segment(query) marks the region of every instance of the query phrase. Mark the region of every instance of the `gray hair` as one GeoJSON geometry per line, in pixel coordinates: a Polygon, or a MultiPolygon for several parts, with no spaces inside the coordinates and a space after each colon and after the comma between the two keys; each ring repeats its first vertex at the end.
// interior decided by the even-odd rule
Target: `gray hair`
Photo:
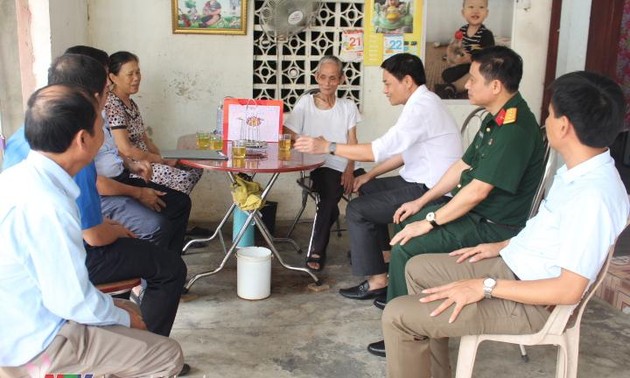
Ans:
{"type": "Polygon", "coordinates": [[[344,75],[343,70],[343,64],[341,60],[335,56],[329,55],[327,55],[320,59],[315,73],[319,73],[322,65],[327,63],[331,63],[336,64],[339,70],[340,77],[344,75]]]}

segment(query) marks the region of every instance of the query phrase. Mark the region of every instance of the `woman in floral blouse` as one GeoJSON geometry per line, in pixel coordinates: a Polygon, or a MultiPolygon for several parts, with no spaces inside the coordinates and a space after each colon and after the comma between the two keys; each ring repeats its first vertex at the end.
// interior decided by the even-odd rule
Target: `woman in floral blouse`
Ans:
{"type": "Polygon", "coordinates": [[[109,77],[112,83],[105,108],[109,123],[116,143],[121,154],[135,160],[146,160],[152,163],[153,173],[151,181],[188,194],[199,180],[203,171],[199,169],[177,165],[176,161],[163,159],[158,148],[147,134],[138,106],[130,97],[138,92],[141,79],[138,57],[130,52],[122,51],[111,54],[109,64],[109,77]]]}

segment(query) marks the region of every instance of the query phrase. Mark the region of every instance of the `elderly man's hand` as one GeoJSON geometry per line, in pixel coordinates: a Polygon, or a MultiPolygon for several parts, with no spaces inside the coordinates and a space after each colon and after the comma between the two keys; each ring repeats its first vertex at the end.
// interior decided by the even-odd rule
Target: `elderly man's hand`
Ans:
{"type": "Polygon", "coordinates": [[[370,177],[367,173],[362,175],[358,176],[354,179],[353,188],[353,192],[358,192],[361,186],[362,186],[366,183],[372,179],[372,177],[370,177]]]}
{"type": "Polygon", "coordinates": [[[353,171],[347,169],[342,173],[341,178],[341,182],[339,183],[343,186],[344,190],[344,194],[348,195],[349,194],[353,191],[353,187],[354,179],[353,171]]]}
{"type": "Polygon", "coordinates": [[[328,152],[328,147],[330,143],[322,137],[315,138],[306,136],[301,136],[295,141],[294,148],[298,151],[305,153],[318,154],[323,154],[328,152]]]}

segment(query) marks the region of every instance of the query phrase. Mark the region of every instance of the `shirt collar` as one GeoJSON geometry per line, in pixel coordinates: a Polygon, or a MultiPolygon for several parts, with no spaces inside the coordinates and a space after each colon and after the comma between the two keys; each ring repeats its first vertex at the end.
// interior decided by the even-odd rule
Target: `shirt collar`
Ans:
{"type": "Polygon", "coordinates": [[[76,200],[80,194],[80,190],[70,175],[60,166],[55,162],[39,152],[31,150],[28,155],[26,160],[38,171],[43,175],[49,177],[52,182],[69,196],[76,200]]]}
{"type": "Polygon", "coordinates": [[[425,94],[429,91],[425,84],[418,86],[419,87],[413,92],[409,98],[406,103],[412,103],[414,99],[421,96],[425,94]]]}
{"type": "Polygon", "coordinates": [[[509,99],[496,114],[488,113],[484,119],[482,127],[483,126],[497,125],[496,118],[501,112],[510,108],[517,107],[521,102],[525,102],[520,93],[521,92],[516,92],[516,94],[509,99]]]}
{"type": "Polygon", "coordinates": [[[520,92],[516,92],[516,94],[509,99],[502,108],[503,109],[507,109],[512,107],[516,107],[521,104],[520,103],[524,101],[524,100],[521,95],[520,92]]]}
{"type": "Polygon", "coordinates": [[[606,150],[606,151],[587,160],[581,163],[570,169],[567,168],[566,164],[559,168],[557,174],[564,182],[568,184],[574,181],[580,177],[598,169],[602,166],[608,164],[612,162],[612,158],[610,154],[610,150],[606,150]]]}

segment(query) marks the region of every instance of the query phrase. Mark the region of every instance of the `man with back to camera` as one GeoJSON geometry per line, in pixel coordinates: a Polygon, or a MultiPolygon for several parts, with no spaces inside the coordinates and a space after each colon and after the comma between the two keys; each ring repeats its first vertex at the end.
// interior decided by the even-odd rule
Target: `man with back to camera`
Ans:
{"type": "Polygon", "coordinates": [[[9,377],[40,376],[49,373],[90,373],[96,375],[110,374],[127,377],[170,376],[178,373],[184,364],[180,345],[174,340],[148,332],[138,309],[129,301],[114,299],[100,292],[89,282],[76,199],[80,191],[71,177],[92,161],[103,140],[102,123],[98,104],[91,93],[81,87],[62,84],[49,86],[38,90],[29,98],[25,119],[25,137],[32,149],[26,160],[0,174],[0,236],[4,244],[0,252],[0,301],[4,304],[0,318],[0,375],[9,377]]]}
{"type": "Polygon", "coordinates": [[[310,153],[328,153],[357,161],[375,161],[379,163],[369,172],[355,179],[353,191],[359,191],[360,196],[349,202],[346,211],[350,241],[353,275],[369,277],[357,286],[339,290],[340,294],[351,299],[369,299],[385,295],[387,284],[387,269],[384,255],[390,250],[388,228],[396,209],[406,202],[418,198],[433,186],[451,164],[461,157],[462,150],[460,132],[453,118],[441,100],[425,86],[426,79],[422,61],[416,56],[404,53],[392,56],[382,63],[384,92],[392,105],[405,105],[396,123],[384,135],[370,143],[353,145],[330,142],[322,138],[300,137],[295,144],[295,149],[310,153]],[[378,176],[401,167],[399,176],[374,179],[378,176]]]}
{"type": "Polygon", "coordinates": [[[448,351],[448,338],[474,334],[531,334],[541,330],[550,315],[549,306],[578,304],[587,289],[595,280],[607,257],[608,249],[625,227],[629,211],[628,196],[607,148],[622,129],[626,104],[620,86],[608,78],[598,74],[581,71],[560,76],[551,86],[552,93],[546,125],[548,144],[561,155],[566,164],[556,172],[552,186],[538,213],[519,234],[509,240],[461,249],[446,255],[429,254],[415,257],[406,265],[407,287],[411,295],[398,297],[386,306],[382,319],[387,355],[388,377],[452,377],[448,351]]]}

